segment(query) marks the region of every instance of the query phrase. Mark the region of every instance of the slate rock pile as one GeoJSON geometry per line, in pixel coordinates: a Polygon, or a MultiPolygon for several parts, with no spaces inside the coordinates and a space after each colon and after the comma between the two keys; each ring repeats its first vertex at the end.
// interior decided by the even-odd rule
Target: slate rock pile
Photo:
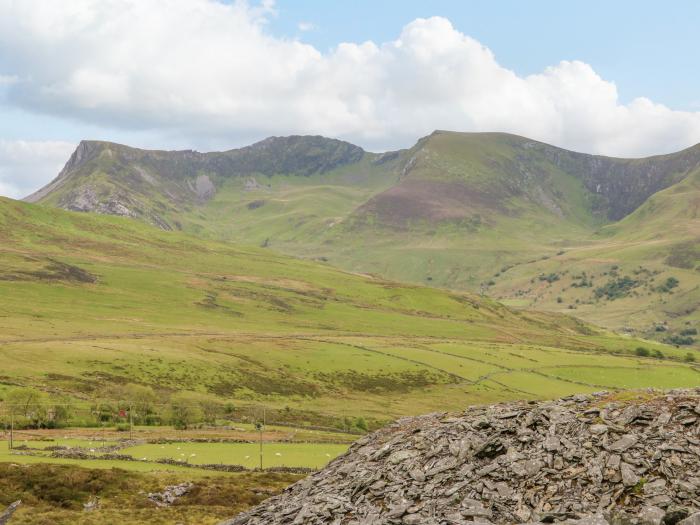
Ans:
{"type": "Polygon", "coordinates": [[[194,484],[190,482],[185,482],[180,484],[166,487],[162,492],[154,493],[149,493],[147,497],[159,507],[168,507],[175,503],[176,500],[189,493],[193,489],[194,484]]]}
{"type": "Polygon", "coordinates": [[[535,522],[546,523],[675,525],[700,524],[700,389],[663,392],[642,391],[626,402],[608,393],[574,396],[550,402],[523,402],[474,407],[458,414],[439,413],[401,420],[356,442],[347,452],[320,471],[289,487],[286,491],[222,525],[318,524],[349,525],[401,524],[454,525],[477,523],[509,524],[535,522]]]}

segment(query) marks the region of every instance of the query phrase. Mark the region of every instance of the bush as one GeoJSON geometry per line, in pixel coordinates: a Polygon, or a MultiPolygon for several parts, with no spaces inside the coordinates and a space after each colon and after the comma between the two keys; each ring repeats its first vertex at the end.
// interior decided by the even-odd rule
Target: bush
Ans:
{"type": "Polygon", "coordinates": [[[680,332],[681,337],[682,336],[686,336],[697,335],[698,333],[697,329],[693,328],[688,328],[690,329],[685,329],[680,332]]]}
{"type": "Polygon", "coordinates": [[[668,337],[664,340],[666,343],[671,344],[677,346],[686,346],[691,345],[695,342],[694,338],[687,336],[673,335],[668,337]]]}
{"type": "Polygon", "coordinates": [[[684,360],[687,362],[694,362],[696,361],[696,357],[695,356],[692,352],[689,352],[685,355],[684,360]]]}
{"type": "Polygon", "coordinates": [[[668,277],[663,284],[657,287],[657,291],[662,293],[666,293],[670,292],[674,288],[676,288],[679,284],[679,280],[674,277],[668,277]]]}
{"type": "Polygon", "coordinates": [[[638,286],[638,281],[632,279],[628,276],[620,277],[612,279],[602,286],[595,289],[594,293],[597,298],[605,297],[609,300],[615,300],[615,299],[627,296],[632,289],[638,286]]]}
{"type": "Polygon", "coordinates": [[[126,432],[130,431],[130,424],[126,423],[118,423],[114,429],[118,432],[126,432]]]}
{"type": "Polygon", "coordinates": [[[638,356],[643,357],[647,357],[650,355],[650,351],[646,348],[642,347],[637,347],[635,350],[635,354],[638,356]]]}

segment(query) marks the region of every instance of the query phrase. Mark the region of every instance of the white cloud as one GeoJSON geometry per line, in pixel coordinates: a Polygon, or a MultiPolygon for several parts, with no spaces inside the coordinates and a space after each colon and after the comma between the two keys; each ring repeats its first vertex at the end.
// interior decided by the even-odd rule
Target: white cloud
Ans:
{"type": "Polygon", "coordinates": [[[177,133],[196,139],[206,135],[224,143],[227,137],[256,138],[272,134],[315,133],[341,137],[376,149],[405,147],[434,129],[509,131],[578,150],[616,155],[639,155],[671,151],[700,141],[700,113],[675,111],[644,98],[621,104],[615,84],[600,77],[591,66],[578,61],[562,62],[525,78],[501,66],[488,48],[456,30],[445,18],[418,19],[404,27],[394,42],[343,43],[325,54],[303,42],[271,36],[265,20],[275,12],[273,2],[224,4],[211,0],[73,0],[69,3],[47,0],[0,0],[0,50],[13,50],[0,55],[0,74],[19,80],[6,86],[8,104],[105,126],[155,130],[168,136],[177,133]]]}
{"type": "Polygon", "coordinates": [[[76,145],[72,143],[56,141],[14,141],[0,140],[0,195],[16,198],[21,198],[47,183],[55,177],[69,158],[76,145]]]}
{"type": "Polygon", "coordinates": [[[305,21],[303,21],[298,24],[298,29],[303,32],[306,32],[314,30],[316,28],[315,24],[305,21]]]}

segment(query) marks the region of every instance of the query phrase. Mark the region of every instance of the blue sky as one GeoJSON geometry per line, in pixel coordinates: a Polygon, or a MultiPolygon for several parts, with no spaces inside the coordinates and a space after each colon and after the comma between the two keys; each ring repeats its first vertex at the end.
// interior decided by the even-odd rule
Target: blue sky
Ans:
{"type": "Polygon", "coordinates": [[[665,4],[647,1],[421,1],[413,0],[355,1],[285,0],[241,3],[212,0],[72,0],[63,3],[51,0],[0,0],[0,195],[23,196],[54,177],[80,139],[93,138],[152,148],[222,149],[244,145],[270,135],[321,134],[348,140],[375,151],[408,146],[436,128],[466,131],[508,131],[576,150],[619,156],[639,156],[672,151],[700,142],[700,36],[695,26],[700,17],[700,2],[681,1],[665,4]]]}
{"type": "Polygon", "coordinates": [[[688,0],[665,2],[642,0],[597,0],[575,1],[535,0],[460,1],[456,0],[385,0],[381,1],[361,0],[331,2],[319,0],[278,0],[277,5],[279,15],[270,22],[273,31],[309,42],[321,49],[328,49],[343,41],[387,41],[396,37],[396,30],[418,17],[445,16],[461,31],[475,38],[492,50],[500,63],[522,75],[536,73],[562,60],[581,60],[590,64],[605,78],[616,82],[623,102],[638,96],[645,96],[677,109],[700,110],[700,35],[700,2],[688,0]],[[298,22],[310,22],[317,27],[305,33],[298,30],[298,22]]]}

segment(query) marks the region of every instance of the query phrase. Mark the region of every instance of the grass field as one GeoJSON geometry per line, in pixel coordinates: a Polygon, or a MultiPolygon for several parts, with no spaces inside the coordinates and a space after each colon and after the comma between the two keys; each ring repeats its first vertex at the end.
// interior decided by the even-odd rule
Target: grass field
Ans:
{"type": "MultiPolygon", "coordinates": [[[[120,435],[106,429],[69,428],[65,429],[22,430],[15,432],[15,451],[9,451],[6,435],[0,443],[0,507],[18,499],[24,500],[12,523],[36,524],[159,523],[212,524],[243,510],[303,476],[298,474],[262,472],[229,473],[207,470],[196,466],[209,464],[240,465],[252,470],[260,466],[259,443],[189,441],[134,444],[108,438],[120,435]],[[160,508],[146,498],[147,494],[181,482],[194,483],[193,489],[172,507],[160,508]],[[69,459],[52,456],[47,447],[61,446],[88,453],[92,459],[69,459]],[[120,459],[100,459],[105,453],[103,446],[112,447],[111,453],[133,457],[135,461],[120,459]],[[82,511],[82,505],[99,497],[99,508],[89,513],[82,511]],[[176,460],[184,465],[157,463],[162,459],[176,460]]],[[[348,444],[303,441],[311,438],[345,440],[353,437],[342,434],[271,426],[262,433],[265,440],[283,434],[293,442],[280,443],[264,441],[263,446],[263,466],[319,468],[347,450],[348,444]]],[[[238,429],[223,428],[181,432],[175,431],[181,438],[195,439],[254,438],[258,433],[242,424],[238,429]]],[[[173,436],[173,428],[135,428],[135,437],[162,440],[173,436]]]]}
{"type": "MultiPolygon", "coordinates": [[[[18,454],[13,454],[8,448],[7,442],[0,443],[0,461],[26,462],[31,463],[41,462],[78,464],[93,468],[117,467],[130,470],[147,471],[160,459],[170,459],[193,465],[208,465],[212,464],[239,465],[252,470],[260,467],[260,447],[258,443],[216,442],[176,442],[145,444],[117,448],[118,453],[130,456],[141,462],[148,462],[146,466],[125,461],[98,459],[103,453],[99,447],[112,447],[119,442],[84,439],[26,440],[20,438],[13,441],[18,454]],[[50,457],[45,448],[59,446],[91,452],[95,459],[83,460],[50,457]],[[33,456],[22,454],[30,451],[37,455],[33,456]]],[[[348,444],[304,442],[280,443],[263,441],[263,468],[278,467],[290,467],[319,468],[347,450],[348,444]]],[[[167,470],[171,465],[158,465],[158,470],[167,470]]]]}
{"type": "MultiPolygon", "coordinates": [[[[260,463],[260,452],[259,445],[255,443],[169,443],[164,445],[154,444],[149,444],[121,449],[120,453],[127,454],[142,460],[167,458],[192,464],[220,464],[241,465],[250,469],[258,468],[260,463]]],[[[348,445],[308,443],[263,443],[263,468],[278,467],[298,467],[319,468],[325,466],[330,460],[347,451],[348,445]]]]}
{"type": "Polygon", "coordinates": [[[346,273],[321,264],[284,257],[264,249],[239,247],[156,230],[132,221],[64,212],[2,199],[0,203],[0,294],[0,355],[3,365],[0,381],[0,393],[18,385],[34,387],[78,402],[99,399],[111,386],[129,383],[152,386],[163,400],[180,391],[238,406],[257,405],[299,413],[299,418],[327,422],[347,416],[385,421],[393,417],[519,397],[532,398],[551,397],[607,387],[688,386],[697,382],[693,365],[682,363],[686,350],[610,334],[562,315],[513,311],[487,298],[398,283],[346,273]],[[621,371],[616,380],[598,381],[589,367],[592,362],[621,371]],[[661,353],[665,359],[638,358],[633,355],[639,345],[661,353]],[[554,365],[569,367],[573,372],[563,376],[550,368],[554,365]]]}

